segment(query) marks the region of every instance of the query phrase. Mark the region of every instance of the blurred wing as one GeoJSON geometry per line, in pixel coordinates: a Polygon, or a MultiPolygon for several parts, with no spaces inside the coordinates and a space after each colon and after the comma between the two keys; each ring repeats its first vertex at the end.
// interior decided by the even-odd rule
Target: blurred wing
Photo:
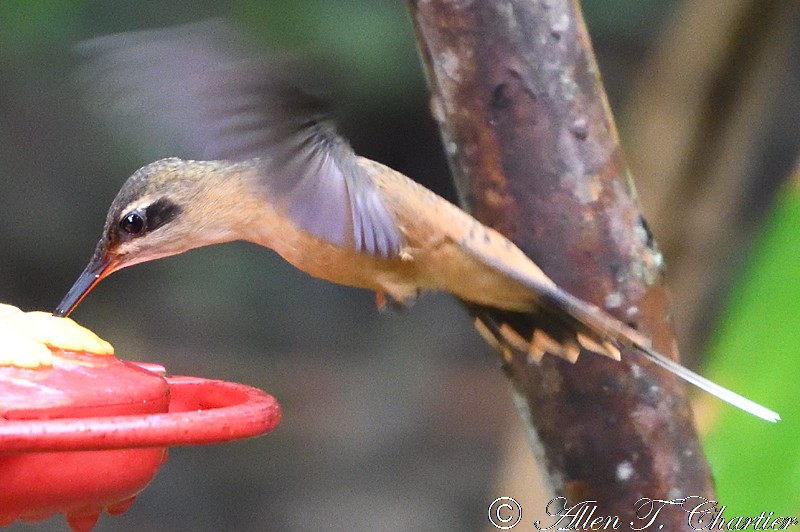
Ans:
{"type": "Polygon", "coordinates": [[[78,82],[92,105],[117,124],[117,129],[128,130],[133,125],[168,142],[177,141],[180,153],[163,154],[202,160],[244,160],[260,157],[265,193],[299,226],[313,235],[337,245],[387,257],[398,254],[402,239],[372,180],[358,164],[352,149],[337,133],[322,100],[308,92],[310,73],[286,57],[255,57],[239,32],[223,21],[215,20],[171,28],[109,35],[81,43],[76,50],[87,59],[77,73],[78,82]]]}

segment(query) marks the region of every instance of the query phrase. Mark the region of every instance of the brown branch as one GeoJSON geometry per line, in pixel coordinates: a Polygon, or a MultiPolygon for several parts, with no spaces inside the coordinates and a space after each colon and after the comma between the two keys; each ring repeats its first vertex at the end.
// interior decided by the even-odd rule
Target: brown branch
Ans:
{"type": "MultiPolygon", "coordinates": [[[[602,307],[650,336],[657,350],[678,356],[668,317],[668,300],[661,278],[661,258],[641,215],[577,2],[565,0],[476,0],[471,2],[411,0],[410,7],[432,94],[432,111],[439,122],[456,182],[465,204],[478,218],[508,235],[565,289],[602,307]]],[[[624,524],[634,519],[634,503],[641,497],[668,499],[694,495],[714,495],[709,469],[700,446],[682,384],[668,374],[648,364],[632,352],[623,351],[623,364],[585,353],[575,365],[547,356],[540,366],[527,364],[523,357],[514,358],[507,367],[509,377],[529,412],[534,444],[556,494],[567,496],[573,502],[591,499],[599,501],[600,515],[620,515],[624,524]]],[[[664,513],[660,521],[669,531],[687,526],[686,515],[678,510],[664,513]]]]}

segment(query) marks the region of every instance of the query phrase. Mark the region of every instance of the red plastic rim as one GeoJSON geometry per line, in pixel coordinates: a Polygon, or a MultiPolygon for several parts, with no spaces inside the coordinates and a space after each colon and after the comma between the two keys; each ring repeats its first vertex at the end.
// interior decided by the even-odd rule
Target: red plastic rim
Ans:
{"type": "Polygon", "coordinates": [[[270,431],[277,426],[281,419],[280,407],[272,396],[256,388],[236,383],[192,377],[166,377],[170,391],[170,404],[168,413],[40,420],[0,421],[0,452],[30,452],[76,450],[92,450],[210,444],[257,436],[270,431]]]}

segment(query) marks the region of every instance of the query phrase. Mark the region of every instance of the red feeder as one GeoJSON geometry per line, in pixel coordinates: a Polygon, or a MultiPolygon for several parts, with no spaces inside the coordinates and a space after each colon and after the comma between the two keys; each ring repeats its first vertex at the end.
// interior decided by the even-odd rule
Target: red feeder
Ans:
{"type": "Polygon", "coordinates": [[[15,521],[37,521],[63,512],[74,532],[90,531],[103,511],[113,515],[123,513],[154,476],[166,458],[168,446],[217,443],[261,435],[275,428],[280,420],[280,407],[274,398],[260,390],[240,384],[189,377],[165,377],[161,366],[120,361],[112,357],[57,351],[53,367],[33,369],[0,366],[0,527],[15,521]]]}

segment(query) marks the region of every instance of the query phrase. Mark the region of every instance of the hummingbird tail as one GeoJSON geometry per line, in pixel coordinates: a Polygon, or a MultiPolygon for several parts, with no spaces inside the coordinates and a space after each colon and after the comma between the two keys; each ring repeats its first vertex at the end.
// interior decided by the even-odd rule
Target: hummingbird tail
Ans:
{"type": "Polygon", "coordinates": [[[634,345],[644,357],[674,374],[685,381],[748,413],[770,422],[776,422],[781,419],[779,414],[697,374],[658,352],[646,346],[634,345]]]}
{"type": "Polygon", "coordinates": [[[779,414],[701,376],[653,349],[648,338],[632,328],[599,309],[559,289],[555,288],[543,294],[536,308],[528,314],[498,311],[484,307],[467,305],[476,320],[476,326],[486,340],[508,356],[513,351],[527,355],[528,362],[538,362],[545,353],[551,353],[574,363],[580,354],[580,347],[620,361],[619,346],[632,347],[645,358],[691,384],[742,410],[767,421],[774,422],[780,420],[779,414]]]}

